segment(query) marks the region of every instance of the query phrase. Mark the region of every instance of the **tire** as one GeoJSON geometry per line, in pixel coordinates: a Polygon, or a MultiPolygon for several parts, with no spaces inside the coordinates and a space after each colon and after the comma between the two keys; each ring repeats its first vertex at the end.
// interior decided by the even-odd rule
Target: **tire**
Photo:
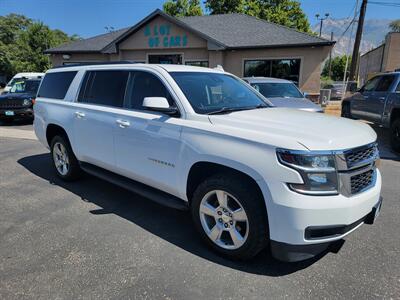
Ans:
{"type": "Polygon", "coordinates": [[[82,173],[80,168],[79,163],[74,154],[67,138],[63,136],[58,135],[53,138],[51,142],[51,156],[53,160],[53,166],[55,170],[57,175],[62,179],[66,181],[72,181],[78,179],[82,173]]]}
{"type": "Polygon", "coordinates": [[[341,117],[352,119],[353,119],[352,115],[351,114],[350,107],[350,103],[346,102],[342,104],[341,115],[341,117]]]}
{"type": "Polygon", "coordinates": [[[207,179],[198,186],[193,195],[191,203],[191,213],[195,226],[202,238],[212,249],[228,258],[238,260],[245,260],[253,257],[266,247],[269,240],[269,235],[267,213],[262,195],[260,195],[257,188],[247,180],[240,176],[228,174],[217,174],[207,179]],[[223,210],[218,199],[226,199],[225,212],[223,210]],[[244,217],[248,220],[243,221],[244,217]],[[213,237],[215,241],[210,238],[213,237]],[[235,237],[235,243],[233,237],[235,237]]]}
{"type": "Polygon", "coordinates": [[[400,153],[400,118],[396,118],[391,125],[390,132],[390,134],[391,146],[393,150],[400,153]]]}

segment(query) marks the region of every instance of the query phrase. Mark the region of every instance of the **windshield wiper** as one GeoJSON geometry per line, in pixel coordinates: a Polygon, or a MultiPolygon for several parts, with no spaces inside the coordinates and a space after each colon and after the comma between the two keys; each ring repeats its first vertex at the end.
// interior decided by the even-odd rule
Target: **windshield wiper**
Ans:
{"type": "Polygon", "coordinates": [[[220,114],[232,112],[239,111],[256,109],[269,107],[268,105],[264,104],[260,104],[256,106],[244,107],[223,107],[220,109],[207,113],[209,115],[220,114]]]}

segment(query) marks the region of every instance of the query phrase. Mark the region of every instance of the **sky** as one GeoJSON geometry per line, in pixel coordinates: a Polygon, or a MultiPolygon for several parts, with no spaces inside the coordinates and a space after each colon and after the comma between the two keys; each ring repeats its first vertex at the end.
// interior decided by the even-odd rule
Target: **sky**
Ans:
{"type": "MultiPolygon", "coordinates": [[[[69,34],[77,34],[84,38],[107,32],[105,27],[113,27],[116,29],[131,26],[145,17],[157,8],[162,8],[163,0],[0,0],[0,16],[12,13],[22,14],[33,19],[42,21],[53,29],[60,29],[69,34]]],[[[344,18],[349,17],[355,5],[356,0],[301,0],[301,6],[309,18],[311,25],[316,23],[315,13],[322,15],[329,13],[332,18],[344,18]]],[[[400,0],[374,0],[370,2],[385,2],[398,3],[398,7],[379,5],[372,3],[368,5],[366,18],[379,19],[395,19],[400,17],[400,0]]]]}

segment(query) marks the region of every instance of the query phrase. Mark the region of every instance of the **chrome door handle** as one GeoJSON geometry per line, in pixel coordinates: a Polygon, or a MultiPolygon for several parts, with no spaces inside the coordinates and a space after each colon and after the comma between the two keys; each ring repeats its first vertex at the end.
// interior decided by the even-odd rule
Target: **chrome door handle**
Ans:
{"type": "Polygon", "coordinates": [[[119,126],[121,128],[125,128],[130,126],[130,122],[125,120],[117,119],[116,122],[119,126]]]}
{"type": "Polygon", "coordinates": [[[75,116],[78,118],[84,118],[85,117],[85,113],[78,111],[76,113],[75,111],[75,116]]]}
{"type": "Polygon", "coordinates": [[[385,101],[385,97],[379,97],[379,100],[383,101],[384,99],[385,101]]]}

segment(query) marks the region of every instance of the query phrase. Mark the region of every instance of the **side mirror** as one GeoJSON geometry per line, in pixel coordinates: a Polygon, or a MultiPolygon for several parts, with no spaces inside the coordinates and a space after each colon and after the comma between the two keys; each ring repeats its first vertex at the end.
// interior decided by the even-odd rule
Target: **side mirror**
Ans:
{"type": "Polygon", "coordinates": [[[168,100],[164,97],[145,97],[143,101],[143,102],[142,106],[148,109],[149,110],[156,111],[164,113],[168,115],[177,115],[179,112],[177,108],[175,107],[170,107],[168,100]]]}
{"type": "Polygon", "coordinates": [[[308,98],[309,94],[310,93],[304,92],[303,93],[304,98],[308,98]]]}

